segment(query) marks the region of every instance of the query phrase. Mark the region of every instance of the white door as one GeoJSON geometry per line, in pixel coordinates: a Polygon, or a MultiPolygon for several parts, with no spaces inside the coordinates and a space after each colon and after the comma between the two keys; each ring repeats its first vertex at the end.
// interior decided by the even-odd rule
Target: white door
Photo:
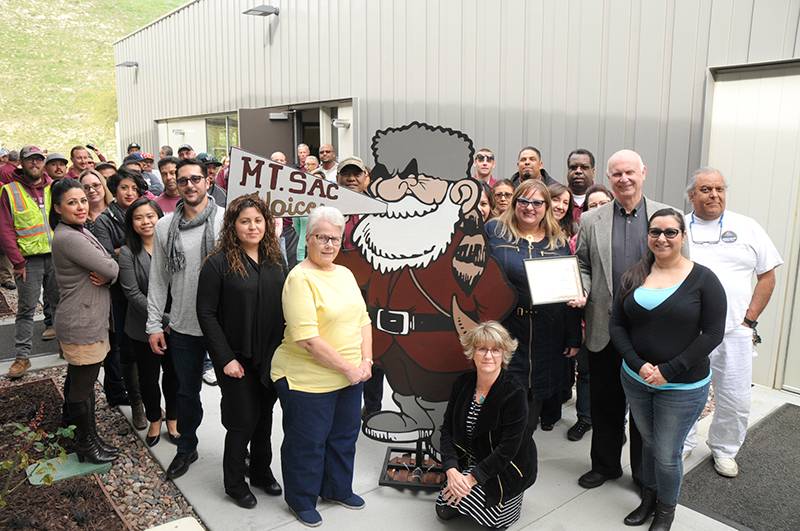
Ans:
{"type": "Polygon", "coordinates": [[[705,148],[708,164],[721,170],[728,180],[728,208],[756,219],[767,231],[786,263],[778,269],[777,284],[770,303],[760,319],[759,331],[764,341],[758,348],[758,356],[754,362],[754,381],[767,386],[800,389],[800,298],[797,291],[797,257],[800,244],[800,223],[798,213],[800,190],[800,74],[800,63],[758,68],[754,67],[716,72],[713,81],[709,129],[705,148]]]}

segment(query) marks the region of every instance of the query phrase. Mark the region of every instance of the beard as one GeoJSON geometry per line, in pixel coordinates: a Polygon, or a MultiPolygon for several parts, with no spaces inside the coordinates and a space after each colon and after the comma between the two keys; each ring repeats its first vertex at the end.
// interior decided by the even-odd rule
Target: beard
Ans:
{"type": "Polygon", "coordinates": [[[411,196],[407,196],[399,201],[388,204],[388,209],[386,214],[364,216],[353,232],[353,240],[363,255],[375,269],[383,273],[395,271],[404,267],[415,268],[422,268],[441,256],[448,248],[460,217],[461,205],[452,201],[448,190],[444,202],[438,205],[428,205],[411,196]]]}

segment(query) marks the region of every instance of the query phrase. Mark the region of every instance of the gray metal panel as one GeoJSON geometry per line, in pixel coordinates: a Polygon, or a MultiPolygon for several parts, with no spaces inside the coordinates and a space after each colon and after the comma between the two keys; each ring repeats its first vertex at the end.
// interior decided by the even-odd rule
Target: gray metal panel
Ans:
{"type": "Polygon", "coordinates": [[[553,176],[563,180],[566,153],[577,146],[594,151],[602,174],[607,156],[627,146],[639,150],[650,168],[646,193],[679,205],[686,174],[700,163],[705,76],[707,66],[800,57],[800,0],[707,0],[643,3],[636,0],[560,0],[482,2],[478,0],[284,0],[270,2],[280,7],[281,15],[262,18],[242,15],[252,0],[196,0],[115,44],[115,61],[136,60],[140,65],[136,84],[132,69],[116,69],[121,145],[135,139],[157,149],[156,120],[234,111],[238,109],[347,98],[357,101],[355,152],[368,156],[370,134],[377,129],[418,119],[462,129],[480,146],[492,147],[498,156],[497,176],[513,174],[518,149],[532,143],[541,149],[546,166],[553,176]]]}

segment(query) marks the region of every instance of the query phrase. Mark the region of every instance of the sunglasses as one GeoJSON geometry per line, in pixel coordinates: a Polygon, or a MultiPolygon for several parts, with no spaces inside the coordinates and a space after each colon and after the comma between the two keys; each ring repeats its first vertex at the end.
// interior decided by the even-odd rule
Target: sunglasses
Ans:
{"type": "Polygon", "coordinates": [[[190,180],[194,184],[198,184],[206,178],[202,175],[192,175],[189,177],[183,177],[176,179],[177,185],[182,187],[187,186],[190,180]]]}
{"type": "Polygon", "coordinates": [[[537,209],[542,207],[546,202],[543,200],[533,199],[529,199],[522,197],[518,197],[516,201],[518,206],[519,205],[524,208],[528,206],[532,206],[537,209]]]}
{"type": "Polygon", "coordinates": [[[682,232],[678,229],[672,228],[665,229],[651,228],[648,231],[648,235],[650,238],[657,239],[663,234],[667,239],[674,239],[682,232]]]}
{"type": "Polygon", "coordinates": [[[495,159],[494,155],[491,155],[477,154],[475,159],[479,162],[483,162],[486,161],[491,162],[495,160],[495,159]]]}

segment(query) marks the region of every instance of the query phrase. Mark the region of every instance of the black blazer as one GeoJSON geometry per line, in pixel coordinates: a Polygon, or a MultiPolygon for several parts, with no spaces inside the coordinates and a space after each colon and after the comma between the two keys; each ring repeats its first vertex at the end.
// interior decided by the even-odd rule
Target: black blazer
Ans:
{"type": "Polygon", "coordinates": [[[510,374],[502,370],[483,403],[473,434],[471,444],[467,442],[466,417],[475,392],[477,376],[475,372],[464,373],[454,384],[441,428],[441,448],[444,469],[457,468],[462,471],[467,465],[467,446],[477,462],[471,473],[485,491],[485,504],[487,508],[503,503],[533,485],[537,475],[537,451],[532,436],[532,430],[527,426],[528,408],[526,392],[510,374]]]}

